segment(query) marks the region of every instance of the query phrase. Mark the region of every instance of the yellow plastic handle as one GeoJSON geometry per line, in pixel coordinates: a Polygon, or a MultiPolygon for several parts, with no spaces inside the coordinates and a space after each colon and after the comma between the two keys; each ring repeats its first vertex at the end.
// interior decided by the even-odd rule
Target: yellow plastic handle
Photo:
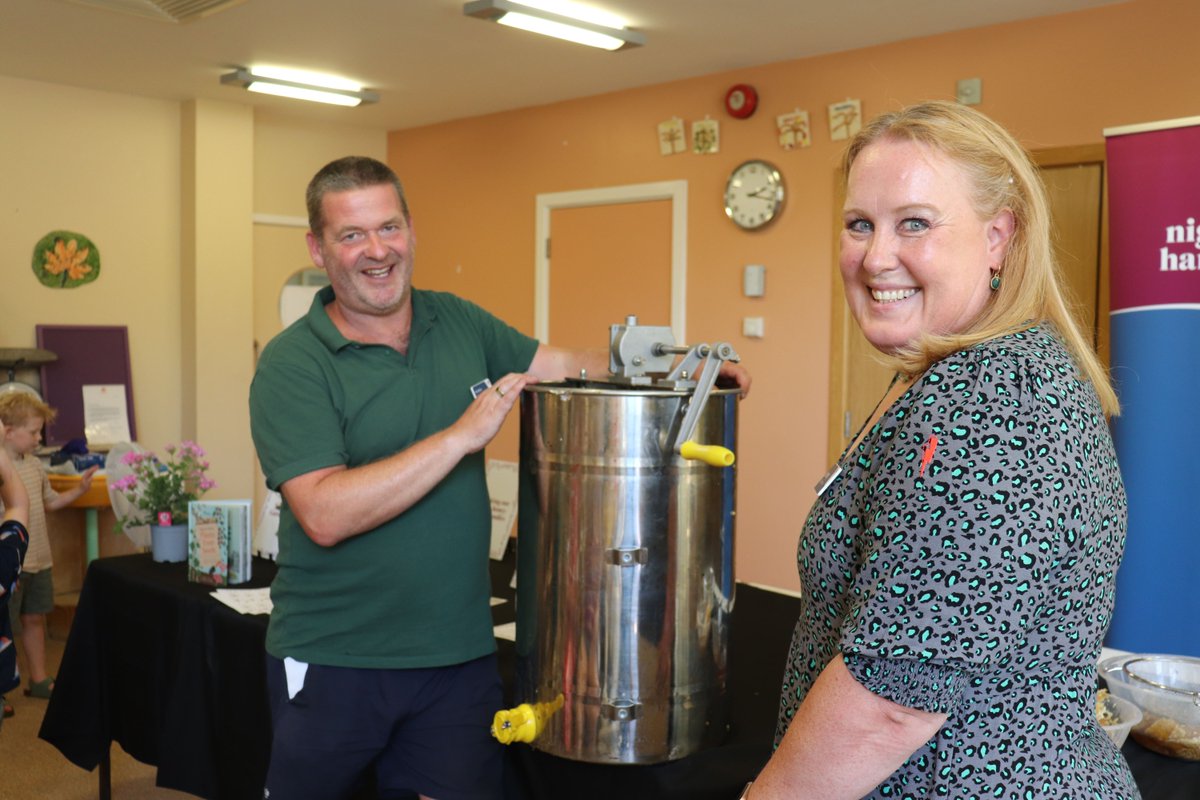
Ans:
{"type": "Polygon", "coordinates": [[[691,460],[699,460],[709,465],[717,467],[729,467],[735,462],[735,455],[731,450],[717,445],[702,445],[690,440],[684,442],[680,447],[680,457],[691,460]]]}
{"type": "Polygon", "coordinates": [[[497,711],[494,717],[491,733],[499,742],[506,745],[515,742],[530,743],[540,735],[550,718],[563,706],[564,696],[560,694],[552,701],[532,704],[524,703],[514,708],[497,711]]]}

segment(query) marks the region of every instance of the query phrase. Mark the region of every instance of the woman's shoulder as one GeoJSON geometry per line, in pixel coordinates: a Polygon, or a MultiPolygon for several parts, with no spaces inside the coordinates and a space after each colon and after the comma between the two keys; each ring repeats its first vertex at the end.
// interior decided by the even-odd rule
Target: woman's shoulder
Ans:
{"type": "Polygon", "coordinates": [[[995,396],[1006,403],[1019,401],[1030,396],[1039,396],[1051,385],[1075,384],[1079,382],[1078,371],[1066,345],[1052,323],[1039,322],[1022,329],[989,339],[950,354],[931,365],[919,382],[923,391],[960,394],[965,397],[995,396]]]}

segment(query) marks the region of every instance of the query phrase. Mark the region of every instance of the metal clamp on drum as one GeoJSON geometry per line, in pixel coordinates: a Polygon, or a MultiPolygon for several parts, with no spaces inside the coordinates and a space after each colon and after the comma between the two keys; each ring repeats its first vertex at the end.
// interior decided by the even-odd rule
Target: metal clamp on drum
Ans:
{"type": "Polygon", "coordinates": [[[740,362],[740,358],[730,343],[720,342],[714,345],[700,344],[689,347],[676,345],[670,328],[659,326],[638,326],[636,317],[630,315],[624,325],[611,325],[610,348],[610,370],[616,382],[626,382],[634,386],[667,386],[678,389],[694,386],[694,391],[686,406],[686,412],[675,438],[674,451],[685,459],[701,461],[712,466],[727,467],[735,462],[733,451],[719,445],[704,445],[691,441],[696,425],[718,376],[722,362],[740,362]],[[651,375],[656,371],[665,372],[669,369],[665,379],[657,381],[651,375]],[[670,368],[674,355],[685,356],[674,368],[670,368]]]}

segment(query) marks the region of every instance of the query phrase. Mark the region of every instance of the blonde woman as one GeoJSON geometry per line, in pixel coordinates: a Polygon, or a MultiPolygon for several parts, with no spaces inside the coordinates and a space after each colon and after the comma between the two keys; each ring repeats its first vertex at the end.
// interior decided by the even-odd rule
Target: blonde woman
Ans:
{"type": "Polygon", "coordinates": [[[1056,277],[1044,188],[1025,150],[995,122],[965,106],[931,101],[876,119],[851,141],[844,160],[846,190],[839,258],[847,302],[864,335],[898,368],[894,383],[819,491],[801,536],[797,556],[804,597],[785,672],[775,754],[743,795],[754,800],[810,798],[1138,798],[1128,765],[1095,721],[1096,664],[1114,601],[1114,577],[1125,547],[1126,498],[1106,418],[1119,408],[1109,381],[1063,301],[1056,277]]]}

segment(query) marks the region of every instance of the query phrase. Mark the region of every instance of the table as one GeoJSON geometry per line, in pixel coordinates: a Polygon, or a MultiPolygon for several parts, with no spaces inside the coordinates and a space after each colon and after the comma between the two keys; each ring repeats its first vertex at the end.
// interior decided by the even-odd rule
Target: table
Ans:
{"type": "MultiPolygon", "coordinates": [[[[88,491],[75,500],[69,507],[84,509],[86,522],[85,544],[86,550],[86,564],[94,561],[99,555],[99,534],[98,513],[99,509],[111,507],[107,489],[106,477],[101,471],[93,476],[92,484],[88,491]]],[[[51,473],[48,477],[52,488],[58,492],[67,491],[78,486],[82,479],[80,475],[65,475],[51,473]]]]}
{"type": "MultiPolygon", "coordinates": [[[[269,752],[269,724],[263,651],[267,617],[242,616],[209,596],[210,587],[186,582],[186,564],[155,564],[147,554],[96,559],[89,568],[52,697],[39,735],[77,765],[90,771],[104,764],[112,740],[140,761],[158,766],[157,784],[214,800],[260,800],[269,752]]],[[[767,760],[771,749],[780,678],[799,602],[794,597],[739,583],[729,657],[730,726],[724,745],[675,762],[644,766],[586,764],[553,757],[521,744],[509,747],[505,800],[609,800],[613,797],[703,800],[731,800],[767,760]]],[[[1177,761],[1148,751],[1130,739],[1123,749],[1146,800],[1193,800],[1200,795],[1200,763],[1177,761]]],[[[512,556],[492,564],[493,594],[511,601],[493,609],[497,624],[513,620],[512,556]]],[[[499,667],[510,689],[516,663],[512,643],[499,642],[499,667]]],[[[251,587],[268,585],[275,573],[275,563],[255,558],[251,587]]],[[[108,783],[102,768],[101,797],[108,783]]]]}

